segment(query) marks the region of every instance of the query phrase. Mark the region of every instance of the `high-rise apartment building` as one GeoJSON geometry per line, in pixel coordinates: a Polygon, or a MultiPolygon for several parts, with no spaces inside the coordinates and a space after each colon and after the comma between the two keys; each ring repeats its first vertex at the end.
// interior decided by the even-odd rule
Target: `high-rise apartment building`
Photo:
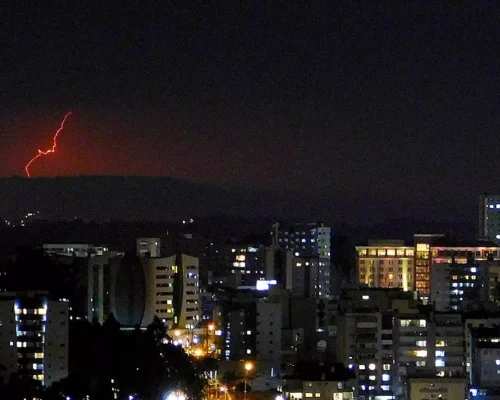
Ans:
{"type": "Polygon", "coordinates": [[[318,257],[318,285],[322,285],[321,295],[317,294],[322,297],[328,297],[330,293],[331,267],[331,228],[319,223],[304,223],[285,226],[275,225],[274,238],[275,244],[286,250],[292,251],[294,257],[318,257]]]}
{"type": "Polygon", "coordinates": [[[170,328],[194,329],[199,323],[201,314],[199,280],[199,263],[198,258],[182,254],[162,258],[146,257],[141,259],[146,277],[146,304],[143,324],[149,324],[156,315],[170,328]]]}
{"type": "Polygon", "coordinates": [[[38,380],[43,386],[49,386],[53,383],[68,376],[68,344],[69,304],[65,302],[48,300],[46,294],[33,292],[25,293],[2,293],[0,300],[0,362],[4,368],[0,369],[0,376],[7,380],[12,373],[38,380]]]}
{"type": "Polygon", "coordinates": [[[112,270],[112,259],[117,257],[122,258],[117,252],[105,252],[101,255],[96,255],[88,258],[87,287],[87,317],[89,321],[96,321],[102,324],[106,319],[110,312],[110,298],[112,270]]]}
{"type": "Polygon", "coordinates": [[[414,279],[414,247],[405,246],[403,241],[389,240],[374,240],[369,242],[368,246],[357,246],[357,264],[358,282],[372,287],[387,288],[402,288],[406,291],[410,291],[415,290],[414,279]]]}
{"type": "Polygon", "coordinates": [[[140,257],[150,256],[151,257],[161,257],[161,243],[160,238],[136,238],[136,247],[137,255],[140,257]]]}
{"type": "Polygon", "coordinates": [[[90,258],[88,262],[88,287],[87,316],[90,321],[96,318],[99,322],[104,321],[111,312],[116,317],[119,323],[125,326],[131,326],[140,325],[144,327],[150,324],[156,315],[168,328],[193,329],[199,324],[201,316],[199,278],[199,263],[198,258],[183,254],[179,254],[168,257],[139,257],[134,254],[108,254],[90,258]]]}
{"type": "Polygon", "coordinates": [[[500,195],[481,195],[479,201],[479,239],[485,239],[493,241],[500,245],[500,195]]]}
{"type": "Polygon", "coordinates": [[[500,269],[500,248],[494,242],[470,242],[456,243],[452,245],[436,246],[432,247],[432,259],[430,281],[431,292],[430,297],[432,303],[437,311],[463,311],[467,309],[479,308],[488,301],[496,300],[494,278],[496,271],[500,269]]]}

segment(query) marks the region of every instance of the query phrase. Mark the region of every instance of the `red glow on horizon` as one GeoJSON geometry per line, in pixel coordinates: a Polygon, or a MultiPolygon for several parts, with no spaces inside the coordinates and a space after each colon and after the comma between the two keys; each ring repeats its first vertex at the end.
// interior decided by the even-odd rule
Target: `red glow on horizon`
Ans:
{"type": "Polygon", "coordinates": [[[31,177],[29,170],[30,165],[37,159],[44,155],[47,155],[51,153],[55,153],[57,145],[57,138],[60,132],[64,129],[64,125],[68,116],[73,112],[69,111],[64,117],[59,128],[56,132],[53,138],[53,146],[49,150],[43,151],[39,149],[38,150],[38,154],[34,157],[26,164],[25,169],[26,173],[28,177],[31,177]]]}

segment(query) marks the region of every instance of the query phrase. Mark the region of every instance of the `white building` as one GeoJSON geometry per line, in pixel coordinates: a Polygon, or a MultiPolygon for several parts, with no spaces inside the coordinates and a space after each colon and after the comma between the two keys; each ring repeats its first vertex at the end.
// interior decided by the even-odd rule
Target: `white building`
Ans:
{"type": "Polygon", "coordinates": [[[146,278],[146,301],[145,312],[142,325],[147,325],[152,321],[155,315],[159,318],[170,328],[194,329],[199,323],[201,314],[199,296],[199,259],[183,254],[161,258],[155,258],[151,257],[141,258],[146,278]]]}
{"type": "Polygon", "coordinates": [[[161,243],[160,238],[136,238],[136,245],[137,255],[140,257],[144,257],[147,255],[151,257],[161,257],[161,243]]]}
{"type": "Polygon", "coordinates": [[[0,371],[0,377],[7,379],[14,373],[30,377],[41,382],[45,386],[49,386],[53,383],[68,376],[68,360],[69,306],[67,302],[49,301],[45,296],[30,292],[17,297],[15,293],[2,293],[0,300],[0,362],[6,369],[0,371]]]}

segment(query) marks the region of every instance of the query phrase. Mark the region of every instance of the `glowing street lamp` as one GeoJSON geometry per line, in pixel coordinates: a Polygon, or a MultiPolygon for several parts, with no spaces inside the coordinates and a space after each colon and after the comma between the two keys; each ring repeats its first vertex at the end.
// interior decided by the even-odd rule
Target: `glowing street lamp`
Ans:
{"type": "Polygon", "coordinates": [[[253,369],[253,364],[250,362],[246,362],[244,365],[245,372],[244,387],[244,400],[248,399],[247,398],[246,396],[247,390],[247,375],[249,371],[253,369]]]}

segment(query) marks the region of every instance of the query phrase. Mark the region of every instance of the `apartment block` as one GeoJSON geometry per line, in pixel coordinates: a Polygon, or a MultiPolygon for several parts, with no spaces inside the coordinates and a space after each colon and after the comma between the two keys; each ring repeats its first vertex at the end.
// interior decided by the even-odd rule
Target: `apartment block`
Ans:
{"type": "Polygon", "coordinates": [[[35,379],[45,386],[49,386],[53,383],[68,376],[68,364],[69,304],[66,302],[49,300],[45,293],[29,292],[23,293],[2,293],[0,300],[0,358],[5,369],[0,370],[0,377],[7,379],[14,373],[35,379]]]}

